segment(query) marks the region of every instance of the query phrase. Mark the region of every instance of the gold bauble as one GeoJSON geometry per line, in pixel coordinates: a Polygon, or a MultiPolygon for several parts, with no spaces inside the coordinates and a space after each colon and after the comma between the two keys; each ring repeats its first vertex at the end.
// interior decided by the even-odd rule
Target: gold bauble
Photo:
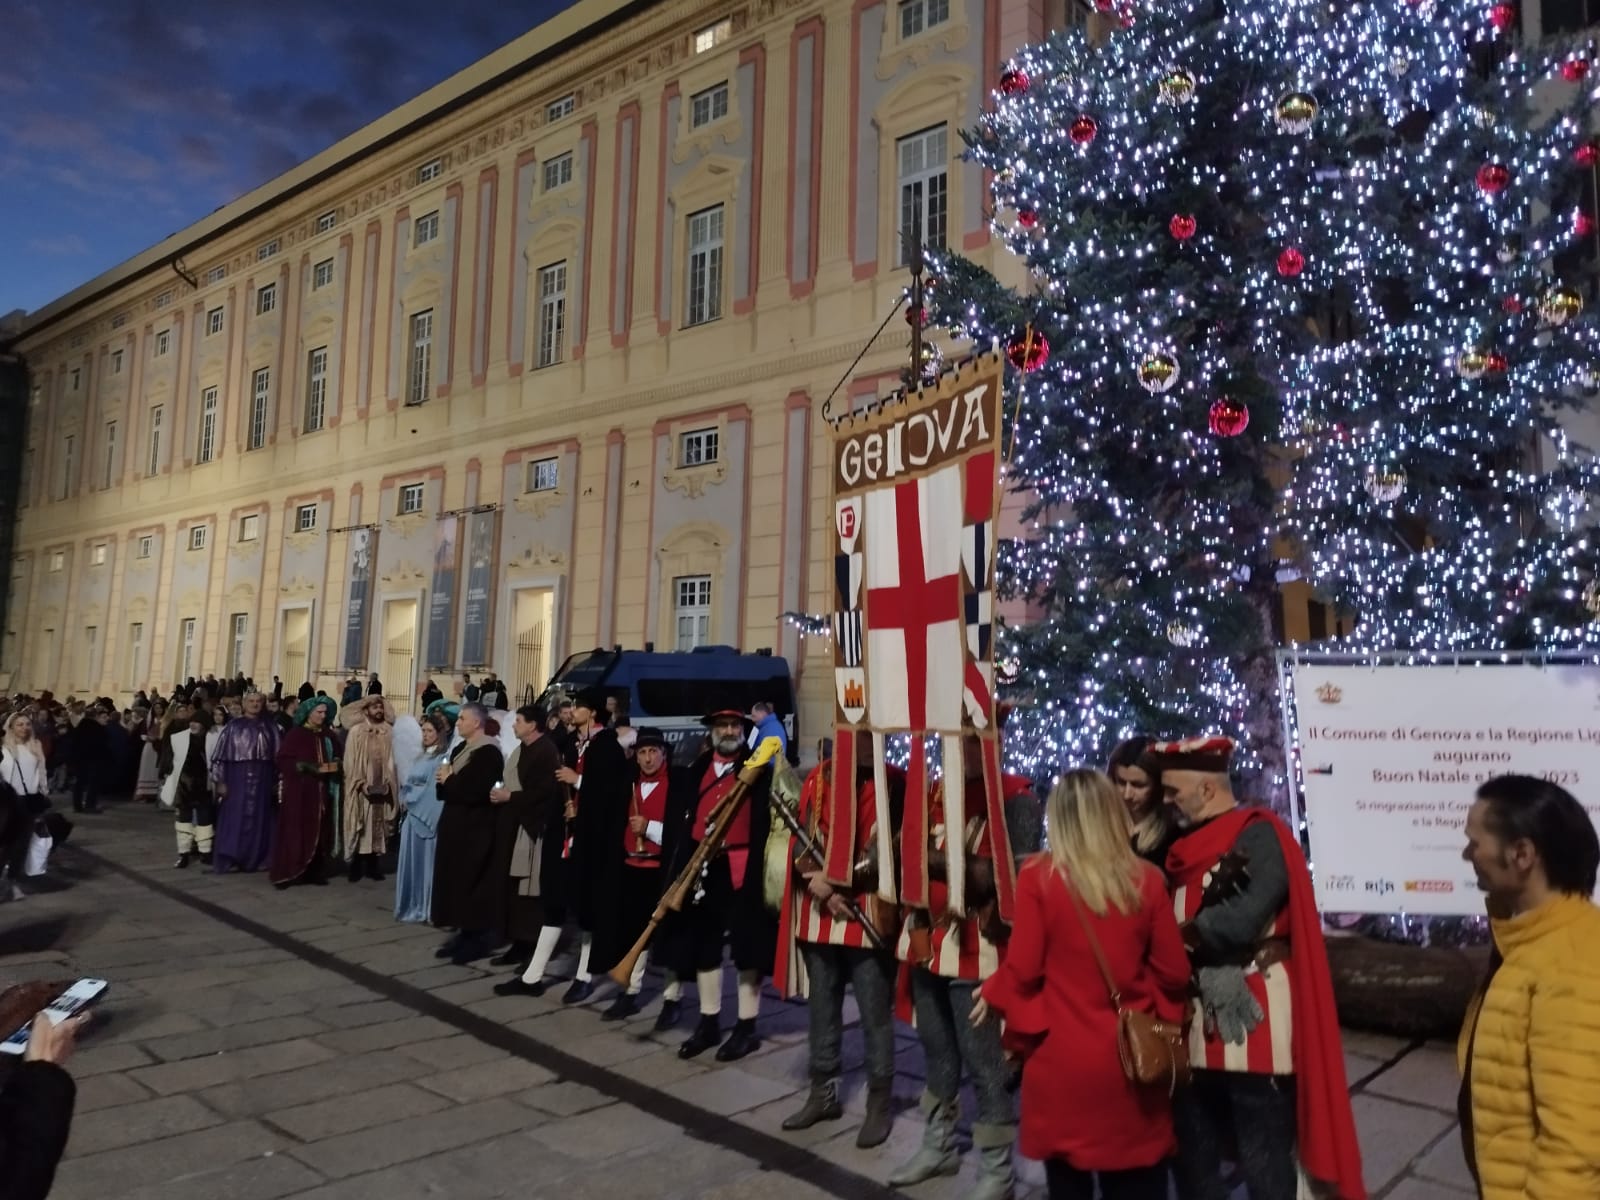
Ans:
{"type": "Polygon", "coordinates": [[[1395,464],[1383,467],[1369,466],[1363,484],[1365,490],[1376,502],[1388,504],[1398,499],[1403,492],[1407,481],[1407,474],[1403,468],[1395,464]]]}
{"type": "Polygon", "coordinates": [[[1478,349],[1469,349],[1462,352],[1457,358],[1456,363],[1458,373],[1463,379],[1474,380],[1484,375],[1489,366],[1489,356],[1478,349]]]}
{"type": "Polygon", "coordinates": [[[1280,97],[1276,105],[1275,113],[1278,126],[1281,131],[1292,134],[1301,134],[1309,131],[1319,112],[1319,104],[1315,97],[1309,93],[1301,91],[1290,91],[1280,97]]]}
{"type": "Polygon", "coordinates": [[[1155,353],[1148,356],[1138,364],[1137,373],[1140,385],[1153,394],[1162,394],[1169,390],[1179,380],[1180,372],[1177,360],[1170,355],[1163,353],[1155,353]]]}
{"type": "Polygon", "coordinates": [[[1162,102],[1175,106],[1187,103],[1194,98],[1197,85],[1195,77],[1192,73],[1181,67],[1172,67],[1162,78],[1158,86],[1159,97],[1162,102]]]}
{"type": "Polygon", "coordinates": [[[1583,298],[1579,292],[1564,285],[1552,288],[1541,300],[1539,307],[1540,316],[1548,325],[1561,326],[1581,312],[1583,307],[1583,298]]]}

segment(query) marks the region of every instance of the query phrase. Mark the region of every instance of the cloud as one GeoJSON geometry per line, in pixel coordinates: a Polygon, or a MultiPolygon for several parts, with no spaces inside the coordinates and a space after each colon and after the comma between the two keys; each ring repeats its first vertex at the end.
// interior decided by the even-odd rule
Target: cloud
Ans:
{"type": "Polygon", "coordinates": [[[50,257],[68,257],[86,255],[90,252],[90,248],[84,238],[76,234],[67,234],[53,237],[31,237],[26,244],[26,249],[33,253],[50,257]]]}

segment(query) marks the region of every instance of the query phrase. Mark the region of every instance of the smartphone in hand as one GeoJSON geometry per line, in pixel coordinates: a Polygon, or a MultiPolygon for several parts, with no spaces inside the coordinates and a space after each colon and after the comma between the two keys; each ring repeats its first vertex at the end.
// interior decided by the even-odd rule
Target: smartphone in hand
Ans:
{"type": "MultiPolygon", "coordinates": [[[[59,1025],[98,1000],[110,986],[104,980],[84,978],[76,982],[48,1005],[40,1013],[54,1025],[59,1025]]],[[[25,1052],[33,1022],[32,1017],[3,1042],[0,1042],[0,1054],[20,1055],[25,1052]]]]}

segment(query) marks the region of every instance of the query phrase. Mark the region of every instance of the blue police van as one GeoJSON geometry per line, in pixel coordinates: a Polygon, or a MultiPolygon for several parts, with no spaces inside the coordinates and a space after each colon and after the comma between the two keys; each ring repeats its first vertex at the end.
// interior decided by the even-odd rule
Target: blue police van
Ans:
{"type": "Polygon", "coordinates": [[[630,724],[659,727],[673,749],[673,761],[686,765],[700,752],[706,732],[700,718],[713,710],[734,708],[747,714],[756,702],[769,702],[785,727],[792,759],[798,746],[796,700],[788,661],[766,650],[744,653],[731,646],[700,646],[687,652],[659,652],[652,650],[596,649],[571,655],[555,673],[540,700],[546,704],[590,686],[601,686],[624,703],[630,724]]]}

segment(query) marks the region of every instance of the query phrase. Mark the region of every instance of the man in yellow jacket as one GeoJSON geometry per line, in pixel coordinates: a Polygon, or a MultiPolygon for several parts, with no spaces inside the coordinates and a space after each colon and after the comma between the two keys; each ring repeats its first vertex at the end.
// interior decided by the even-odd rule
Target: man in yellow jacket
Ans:
{"type": "Polygon", "coordinates": [[[1460,1040],[1459,1057],[1464,1079],[1460,1106],[1464,1149],[1484,1200],[1596,1200],[1600,1195],[1600,1104],[1595,1089],[1600,1076],[1600,910],[1592,901],[1600,865],[1600,839],[1584,807],[1560,786],[1528,776],[1501,776],[1481,785],[1467,820],[1464,856],[1487,897],[1494,943],[1490,977],[1468,1015],[1460,1040]]]}

